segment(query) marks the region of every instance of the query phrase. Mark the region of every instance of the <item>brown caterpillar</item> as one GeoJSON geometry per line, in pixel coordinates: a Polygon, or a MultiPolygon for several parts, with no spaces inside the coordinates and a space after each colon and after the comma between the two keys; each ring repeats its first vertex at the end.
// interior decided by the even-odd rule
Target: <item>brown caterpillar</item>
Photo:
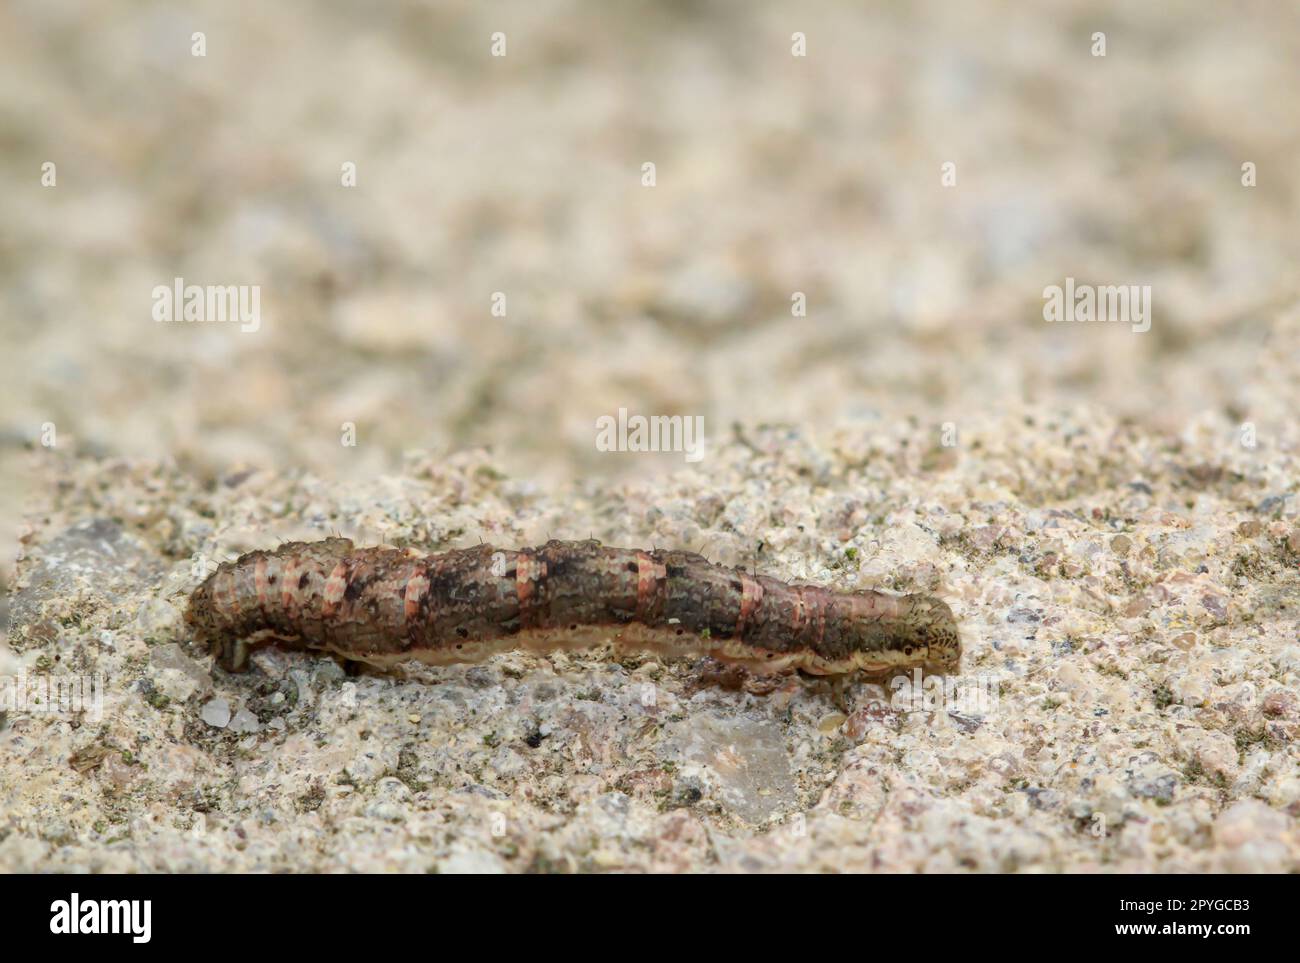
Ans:
{"type": "Polygon", "coordinates": [[[877,676],[918,667],[937,672],[958,672],[961,646],[954,616],[946,603],[930,595],[893,596],[874,591],[837,591],[814,585],[798,585],[710,563],[700,555],[677,551],[641,551],[603,547],[596,541],[551,541],[537,548],[509,552],[486,546],[431,555],[386,548],[355,549],[347,538],[330,538],[314,543],[292,542],[274,551],[255,551],[223,564],[194,591],[185,617],[199,638],[217,649],[222,666],[233,671],[244,669],[251,647],[276,639],[386,668],[408,659],[434,664],[482,660],[493,653],[518,647],[540,650],[612,641],[621,646],[675,656],[710,656],[764,674],[796,669],[820,676],[859,671],[877,676]]]}

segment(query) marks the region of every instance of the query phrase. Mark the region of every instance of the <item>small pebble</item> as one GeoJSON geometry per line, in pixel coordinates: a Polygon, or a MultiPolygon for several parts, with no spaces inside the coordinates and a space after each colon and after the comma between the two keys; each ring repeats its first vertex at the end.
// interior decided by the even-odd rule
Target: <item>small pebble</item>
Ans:
{"type": "Polygon", "coordinates": [[[843,725],[847,718],[843,713],[835,712],[825,716],[818,722],[818,730],[825,734],[830,734],[835,732],[843,725]]]}
{"type": "Polygon", "coordinates": [[[216,728],[225,728],[231,720],[231,709],[227,700],[220,698],[213,698],[202,707],[200,715],[205,723],[216,728]]]}
{"type": "Polygon", "coordinates": [[[228,728],[232,731],[242,733],[255,733],[261,728],[256,717],[247,708],[240,708],[230,721],[228,728]]]}

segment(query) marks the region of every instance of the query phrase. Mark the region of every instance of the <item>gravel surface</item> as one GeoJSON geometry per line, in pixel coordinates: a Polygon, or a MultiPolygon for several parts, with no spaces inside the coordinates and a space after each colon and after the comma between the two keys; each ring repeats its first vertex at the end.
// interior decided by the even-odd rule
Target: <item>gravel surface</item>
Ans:
{"type": "Polygon", "coordinates": [[[0,307],[0,530],[0,871],[1300,871],[1300,207],[1299,157],[1300,10],[1276,4],[1059,2],[1034,13],[1006,3],[908,3],[855,12],[838,3],[438,4],[153,4],[16,0],[0,11],[0,307]],[[843,692],[798,677],[756,696],[699,661],[633,657],[608,649],[358,675],[325,658],[268,647],[243,676],[217,669],[179,619],[205,563],[334,532],[368,543],[435,549],[593,537],[613,545],[688,549],[784,578],[942,595],[964,626],[964,671],[941,692],[857,681],[843,692]],[[196,285],[258,285],[257,323],[155,321],[155,289],[179,278],[196,285]],[[1151,286],[1149,323],[1045,321],[1045,288],[1077,284],[1151,286]],[[618,412],[703,418],[702,455],[601,450],[596,424],[618,412]]]}

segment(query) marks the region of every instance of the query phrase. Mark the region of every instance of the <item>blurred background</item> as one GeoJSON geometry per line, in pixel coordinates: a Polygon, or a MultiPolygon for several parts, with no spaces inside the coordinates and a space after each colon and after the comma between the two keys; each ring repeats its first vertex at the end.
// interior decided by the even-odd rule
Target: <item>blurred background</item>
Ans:
{"type": "MultiPolygon", "coordinates": [[[[1227,431],[1249,418],[1262,432],[1297,411],[1300,115],[1300,6],[1274,3],[969,2],[801,3],[709,2],[275,3],[8,0],[0,9],[0,317],[5,362],[1,430],[7,492],[22,496],[21,457],[53,423],[60,448],[88,456],[172,458],[202,476],[253,466],[308,470],[330,481],[390,470],[407,450],[491,446],[499,463],[544,485],[683,466],[679,455],[652,461],[597,452],[595,420],[616,413],[704,415],[707,437],[730,436],[734,424],[791,423],[819,432],[851,420],[915,421],[919,430],[1026,402],[1046,411],[1088,400],[1167,432],[1207,417],[1227,431]],[[1083,283],[1152,285],[1153,326],[1045,324],[1042,289],[1069,276],[1083,283]],[[198,285],[260,285],[261,328],[153,321],[151,291],[177,277],[198,285]],[[1242,187],[1244,162],[1256,164],[1258,187],[1242,187]],[[342,423],[356,424],[356,447],[340,444],[342,423]],[[793,33],[805,34],[807,56],[792,56],[793,33]],[[791,314],[794,292],[806,295],[806,317],[791,314]],[[1106,57],[1093,56],[1094,32],[1106,33],[1106,57]],[[943,164],[955,164],[956,185],[941,185],[943,164]],[[642,186],[644,163],[655,164],[656,186],[642,186]],[[356,186],[341,185],[345,163],[355,164],[356,186]],[[494,292],[505,294],[506,316],[492,314],[494,292]],[[55,164],[56,186],[41,184],[45,163],[55,164]],[[491,56],[496,32],[505,35],[505,57],[491,56]]],[[[22,498],[6,497],[6,523],[22,498]]]]}

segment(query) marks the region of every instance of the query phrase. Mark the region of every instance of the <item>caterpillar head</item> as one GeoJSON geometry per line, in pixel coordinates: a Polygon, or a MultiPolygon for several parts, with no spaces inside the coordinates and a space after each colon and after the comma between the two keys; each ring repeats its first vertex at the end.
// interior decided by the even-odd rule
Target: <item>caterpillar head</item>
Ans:
{"type": "Polygon", "coordinates": [[[908,612],[909,635],[916,650],[912,655],[923,664],[925,670],[940,674],[953,674],[959,672],[962,644],[956,619],[948,604],[935,596],[917,594],[904,597],[903,602],[908,612]]]}

